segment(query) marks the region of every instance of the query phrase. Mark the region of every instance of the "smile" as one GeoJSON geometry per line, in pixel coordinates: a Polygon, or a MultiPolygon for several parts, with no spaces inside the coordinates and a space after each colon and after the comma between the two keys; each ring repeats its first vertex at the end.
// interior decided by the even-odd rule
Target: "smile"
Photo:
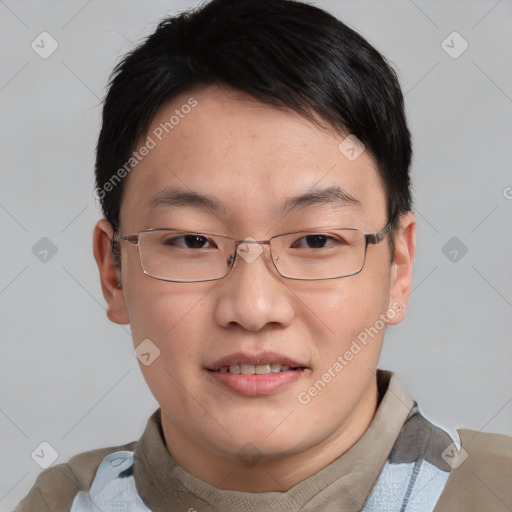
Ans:
{"type": "Polygon", "coordinates": [[[217,370],[211,370],[216,372],[225,373],[247,375],[264,375],[272,373],[277,373],[300,369],[299,367],[290,367],[290,366],[278,363],[267,363],[265,364],[260,364],[256,365],[252,364],[236,364],[222,367],[217,370]]]}

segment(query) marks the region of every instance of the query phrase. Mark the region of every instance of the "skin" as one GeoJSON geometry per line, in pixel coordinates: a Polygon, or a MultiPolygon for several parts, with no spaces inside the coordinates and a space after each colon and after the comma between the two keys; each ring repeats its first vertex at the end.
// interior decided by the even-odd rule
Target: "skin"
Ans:
{"type": "MultiPolygon", "coordinates": [[[[416,223],[412,212],[404,215],[395,236],[396,258],[391,262],[387,237],[378,245],[369,245],[364,269],[355,276],[323,281],[297,281],[281,277],[271,263],[267,245],[259,258],[250,264],[238,257],[230,275],[218,281],[182,284],[152,279],[142,273],[136,245],[121,243],[121,270],[116,269],[109,253],[112,226],[103,218],[94,229],[94,250],[110,321],[131,325],[135,347],[148,337],[162,352],[149,367],[139,364],[145,380],[160,405],[166,446],[183,470],[218,488],[250,492],[285,491],[320,470],[348,450],[368,428],[377,408],[376,370],[385,332],[383,328],[309,404],[301,404],[296,397],[315,383],[351,345],[352,340],[397,303],[402,307],[387,324],[397,324],[405,317],[410,290],[416,223]],[[242,396],[217,384],[204,369],[216,359],[238,351],[276,351],[304,363],[308,368],[296,382],[268,396],[242,396]],[[254,465],[247,465],[237,454],[248,442],[261,459],[254,465]]],[[[321,128],[295,113],[264,105],[244,94],[218,85],[187,92],[159,110],[148,131],[148,135],[193,96],[199,104],[141,161],[127,178],[121,208],[119,233],[133,234],[150,227],[186,227],[259,240],[300,228],[335,225],[358,228],[367,233],[375,233],[386,225],[386,196],[374,159],[366,151],[352,163],[337,148],[347,134],[321,128]],[[147,209],[146,205],[153,196],[170,185],[214,196],[226,204],[217,214],[189,207],[147,209]],[[284,216],[279,213],[285,198],[332,185],[338,186],[361,202],[335,207],[318,204],[284,216]]]]}

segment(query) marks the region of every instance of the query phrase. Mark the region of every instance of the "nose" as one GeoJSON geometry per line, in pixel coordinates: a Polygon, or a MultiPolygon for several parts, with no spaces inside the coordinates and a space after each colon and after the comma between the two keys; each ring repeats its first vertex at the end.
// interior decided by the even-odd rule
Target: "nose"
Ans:
{"type": "Polygon", "coordinates": [[[218,324],[224,327],[231,327],[238,326],[250,331],[256,332],[271,324],[282,327],[289,325],[293,320],[295,313],[293,302],[293,295],[284,282],[284,278],[279,273],[272,263],[269,244],[265,243],[260,244],[253,240],[248,239],[238,246],[235,263],[231,271],[219,284],[216,288],[217,292],[215,312],[215,318],[218,324]]]}

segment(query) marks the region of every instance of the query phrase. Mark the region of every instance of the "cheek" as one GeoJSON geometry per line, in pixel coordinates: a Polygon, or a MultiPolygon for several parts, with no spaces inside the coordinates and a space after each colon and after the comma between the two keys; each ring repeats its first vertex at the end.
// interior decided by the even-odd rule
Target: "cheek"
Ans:
{"type": "Polygon", "coordinates": [[[316,349],[322,371],[332,365],[338,356],[350,350],[357,353],[350,365],[351,367],[368,366],[376,364],[379,355],[386,324],[382,317],[388,310],[389,296],[390,270],[384,265],[376,265],[368,264],[360,274],[334,281],[312,296],[307,302],[315,316],[321,319],[321,332],[311,333],[316,342],[316,349]]]}
{"type": "Polygon", "coordinates": [[[149,339],[156,344],[160,351],[160,359],[170,367],[180,369],[191,364],[197,365],[202,353],[201,348],[212,322],[212,312],[208,305],[209,292],[216,282],[187,284],[175,283],[161,281],[142,275],[133,279],[127,291],[126,303],[129,315],[133,340],[135,347],[144,340],[149,339]]]}
{"type": "Polygon", "coordinates": [[[171,409],[183,411],[188,408],[187,393],[193,393],[200,379],[202,350],[201,343],[204,339],[203,326],[208,320],[205,316],[205,298],[208,294],[203,283],[201,290],[189,285],[187,289],[179,288],[179,284],[162,282],[144,276],[134,283],[126,303],[130,314],[133,343],[136,348],[142,343],[148,345],[158,356],[148,365],[139,360],[140,369],[150,389],[158,402],[167,404],[171,409]]]}
{"type": "Polygon", "coordinates": [[[210,283],[203,283],[187,284],[167,282],[148,277],[142,272],[139,262],[133,258],[123,268],[123,284],[126,306],[130,321],[134,344],[138,345],[141,341],[147,338],[159,343],[167,343],[171,340],[182,337],[185,331],[185,338],[189,338],[199,328],[201,316],[204,312],[204,300],[212,286],[210,283]]]}
{"type": "Polygon", "coordinates": [[[312,301],[316,313],[325,320],[326,329],[330,329],[335,338],[347,338],[355,335],[371,323],[373,324],[380,314],[385,312],[388,306],[389,296],[389,273],[381,272],[377,274],[368,272],[367,275],[359,274],[349,277],[334,288],[317,294],[312,301]]]}

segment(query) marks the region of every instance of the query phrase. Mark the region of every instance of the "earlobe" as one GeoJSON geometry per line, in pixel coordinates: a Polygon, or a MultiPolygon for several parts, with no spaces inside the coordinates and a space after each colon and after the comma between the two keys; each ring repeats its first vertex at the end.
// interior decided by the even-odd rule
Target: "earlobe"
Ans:
{"type": "Polygon", "coordinates": [[[395,312],[388,320],[388,324],[392,325],[400,323],[405,317],[412,283],[412,274],[415,251],[415,242],[416,220],[413,212],[407,212],[401,217],[399,226],[395,234],[394,240],[395,250],[395,259],[392,266],[391,273],[390,298],[389,309],[395,312]]]}
{"type": "Polygon", "coordinates": [[[93,237],[93,253],[98,267],[103,295],[107,303],[107,316],[112,322],[120,324],[128,324],[129,320],[124,295],[122,288],[121,273],[119,269],[115,266],[111,253],[111,241],[114,231],[111,224],[105,219],[101,219],[95,226],[93,237]]]}

